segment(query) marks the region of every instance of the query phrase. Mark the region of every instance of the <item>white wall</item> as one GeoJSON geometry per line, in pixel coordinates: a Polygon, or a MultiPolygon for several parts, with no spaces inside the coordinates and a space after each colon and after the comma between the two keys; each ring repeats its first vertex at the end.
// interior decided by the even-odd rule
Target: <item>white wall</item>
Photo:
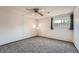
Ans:
{"type": "Polygon", "coordinates": [[[74,11],[74,43],[78,50],[79,52],[79,7],[76,7],[74,11]]]}
{"type": "Polygon", "coordinates": [[[72,37],[73,34],[71,30],[63,29],[64,30],[59,29],[55,29],[51,30],[50,28],[51,24],[51,22],[50,18],[43,18],[45,19],[40,19],[39,22],[40,26],[39,33],[40,36],[48,37],[49,38],[53,38],[66,41],[72,42],[73,36],[72,37]]]}
{"type": "Polygon", "coordinates": [[[33,26],[37,24],[36,23],[35,19],[29,18],[26,16],[24,18],[24,38],[35,36],[37,35],[37,32],[35,27],[33,26]]]}
{"type": "Polygon", "coordinates": [[[34,25],[31,23],[34,23],[34,20],[30,21],[32,20],[28,18],[29,19],[26,18],[22,15],[20,15],[14,12],[10,9],[8,8],[4,8],[0,7],[0,45],[1,45],[15,41],[20,40],[26,38],[31,37],[35,35],[35,33],[32,27],[34,25]],[[26,25],[26,26],[25,27],[25,25],[26,25]]]}

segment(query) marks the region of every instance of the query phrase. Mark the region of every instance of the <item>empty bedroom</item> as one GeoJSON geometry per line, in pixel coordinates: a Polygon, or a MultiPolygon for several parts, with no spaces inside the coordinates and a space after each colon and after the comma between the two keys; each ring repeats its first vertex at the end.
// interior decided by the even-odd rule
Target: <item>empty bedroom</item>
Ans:
{"type": "Polygon", "coordinates": [[[79,33],[79,7],[73,6],[0,6],[0,53],[78,53],[79,51],[79,35],[78,37],[79,33]]]}

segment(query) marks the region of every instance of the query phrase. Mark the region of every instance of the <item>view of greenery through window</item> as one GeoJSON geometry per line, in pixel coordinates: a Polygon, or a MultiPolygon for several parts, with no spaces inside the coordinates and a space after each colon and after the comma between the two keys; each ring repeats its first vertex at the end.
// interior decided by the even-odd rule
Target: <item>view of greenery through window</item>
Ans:
{"type": "Polygon", "coordinates": [[[53,17],[53,26],[55,30],[55,28],[62,29],[69,29],[70,27],[70,14],[65,14],[67,15],[61,15],[53,17]]]}

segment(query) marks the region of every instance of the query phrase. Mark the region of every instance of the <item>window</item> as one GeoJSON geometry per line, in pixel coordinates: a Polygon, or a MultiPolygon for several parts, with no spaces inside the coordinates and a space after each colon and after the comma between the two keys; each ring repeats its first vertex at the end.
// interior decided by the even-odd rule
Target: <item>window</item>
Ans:
{"type": "Polygon", "coordinates": [[[70,14],[66,14],[64,15],[60,15],[53,17],[53,28],[56,29],[69,29],[70,27],[71,17],[70,19],[70,14]]]}

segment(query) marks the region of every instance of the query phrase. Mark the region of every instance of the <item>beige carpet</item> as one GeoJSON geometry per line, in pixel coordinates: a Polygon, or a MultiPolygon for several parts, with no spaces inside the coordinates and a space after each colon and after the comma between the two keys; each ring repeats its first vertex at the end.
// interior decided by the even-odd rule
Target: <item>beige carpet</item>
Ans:
{"type": "Polygon", "coordinates": [[[19,41],[8,44],[1,46],[0,47],[0,53],[77,53],[78,52],[72,43],[61,41],[53,39],[51,39],[40,37],[35,37],[27,39],[26,39],[19,41]]]}

